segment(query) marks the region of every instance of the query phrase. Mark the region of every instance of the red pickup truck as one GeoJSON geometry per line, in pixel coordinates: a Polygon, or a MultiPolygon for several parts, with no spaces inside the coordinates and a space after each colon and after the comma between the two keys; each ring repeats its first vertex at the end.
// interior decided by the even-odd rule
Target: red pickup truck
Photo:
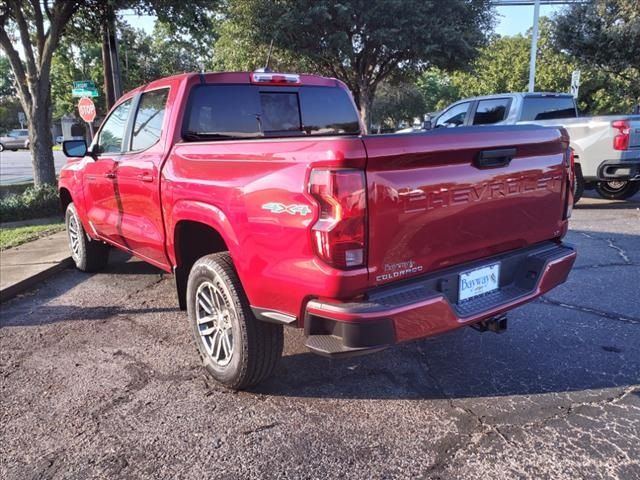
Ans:
{"type": "Polygon", "coordinates": [[[61,172],[59,186],[73,259],[81,271],[96,271],[106,264],[110,247],[115,246],[175,275],[179,307],[187,310],[197,347],[207,371],[220,383],[236,389],[254,385],[272,373],[283,349],[283,324],[304,328],[309,350],[329,357],[374,352],[396,343],[430,336],[468,325],[496,331],[506,328],[504,312],[535,298],[566,280],[577,252],[563,241],[572,207],[572,158],[565,130],[531,125],[452,129],[406,135],[364,135],[352,97],[343,82],[317,76],[258,72],[185,74],[159,80],[125,94],[112,109],[89,147],[82,141],[65,141],[63,150],[70,159],[61,172]]]}

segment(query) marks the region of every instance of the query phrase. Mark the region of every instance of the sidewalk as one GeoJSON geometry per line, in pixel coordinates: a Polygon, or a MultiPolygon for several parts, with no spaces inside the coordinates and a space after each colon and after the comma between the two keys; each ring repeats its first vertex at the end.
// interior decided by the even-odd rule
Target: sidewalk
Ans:
{"type": "Polygon", "coordinates": [[[0,252],[0,302],[4,302],[52,275],[72,265],[66,231],[58,233],[0,252]]]}

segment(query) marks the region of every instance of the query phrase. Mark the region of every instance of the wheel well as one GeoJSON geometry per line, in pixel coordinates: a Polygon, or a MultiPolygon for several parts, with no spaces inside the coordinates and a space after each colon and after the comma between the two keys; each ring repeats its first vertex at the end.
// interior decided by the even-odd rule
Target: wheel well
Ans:
{"type": "Polygon", "coordinates": [[[206,255],[228,250],[226,243],[218,231],[208,225],[202,223],[191,221],[180,221],[176,226],[174,232],[174,246],[177,266],[175,270],[175,275],[176,285],[179,303],[181,309],[186,309],[186,288],[189,273],[194,263],[200,258],[206,255]]]}
{"type": "Polygon", "coordinates": [[[63,214],[65,213],[68,206],[72,201],[72,198],[70,192],[65,188],[61,188],[59,192],[60,202],[63,214]]]}

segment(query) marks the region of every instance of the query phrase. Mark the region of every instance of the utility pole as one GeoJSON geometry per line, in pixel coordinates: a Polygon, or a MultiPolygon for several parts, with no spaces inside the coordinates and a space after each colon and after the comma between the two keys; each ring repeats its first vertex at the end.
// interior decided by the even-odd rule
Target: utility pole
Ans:
{"type": "Polygon", "coordinates": [[[528,92],[534,92],[535,90],[536,59],[537,55],[537,47],[539,32],[539,22],[540,0],[535,0],[534,11],[533,25],[531,45],[529,75],[528,92]]]}
{"type": "Polygon", "coordinates": [[[592,0],[491,0],[492,6],[534,6],[534,13],[531,44],[528,92],[535,92],[535,78],[536,68],[537,46],[539,34],[539,19],[540,5],[567,5],[579,3],[586,3],[592,0]]]}
{"type": "Polygon", "coordinates": [[[118,99],[122,94],[121,77],[118,54],[118,48],[115,18],[116,20],[116,14],[112,7],[108,6],[102,18],[102,58],[104,73],[103,77],[104,81],[104,90],[107,109],[111,109],[118,99]]]}

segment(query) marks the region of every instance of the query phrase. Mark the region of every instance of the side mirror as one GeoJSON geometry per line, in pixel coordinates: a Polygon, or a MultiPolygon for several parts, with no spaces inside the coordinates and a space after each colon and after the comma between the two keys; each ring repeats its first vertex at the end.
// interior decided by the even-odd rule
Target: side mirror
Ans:
{"type": "Polygon", "coordinates": [[[431,120],[427,120],[423,122],[422,129],[425,130],[430,130],[433,128],[431,120]]]}
{"type": "Polygon", "coordinates": [[[62,147],[64,154],[68,157],[84,157],[87,153],[87,146],[84,140],[68,140],[63,142],[62,147]]]}

